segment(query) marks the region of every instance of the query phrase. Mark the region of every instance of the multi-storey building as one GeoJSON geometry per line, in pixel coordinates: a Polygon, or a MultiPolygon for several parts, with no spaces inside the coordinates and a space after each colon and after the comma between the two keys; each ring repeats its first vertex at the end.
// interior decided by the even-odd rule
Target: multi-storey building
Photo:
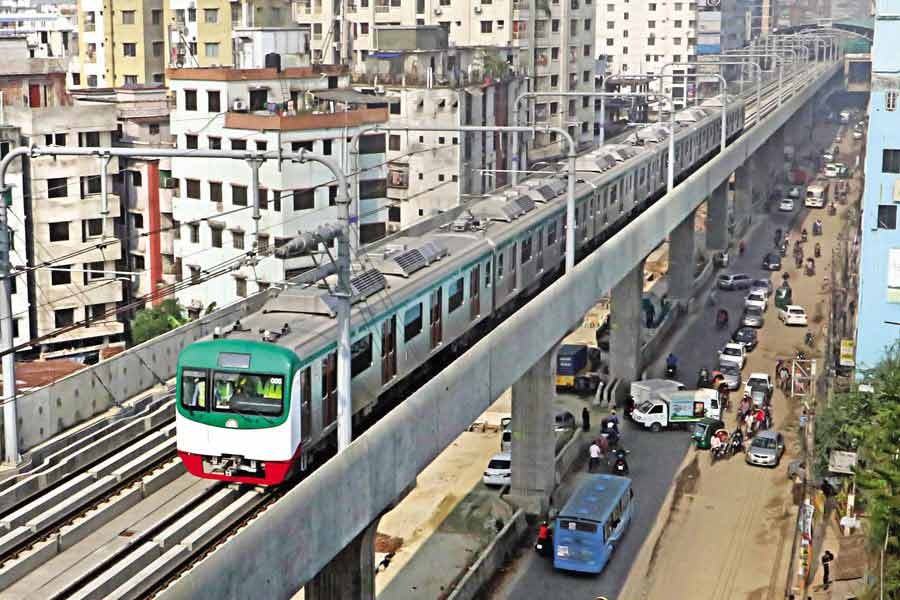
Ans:
{"type": "MultiPolygon", "coordinates": [[[[165,17],[167,65],[172,68],[183,67],[237,66],[247,68],[251,66],[247,58],[240,59],[242,40],[252,36],[254,31],[266,30],[270,32],[298,30],[291,18],[291,4],[289,0],[241,0],[237,1],[213,0],[200,6],[193,0],[169,0],[165,6],[165,17]]],[[[280,47],[271,49],[286,54],[304,52],[304,48],[287,33],[280,33],[279,40],[284,40],[280,47]],[[297,47],[291,48],[291,42],[297,43],[297,47]]],[[[257,48],[263,44],[256,33],[257,48]]]]}
{"type": "MultiPolygon", "coordinates": [[[[251,219],[255,202],[249,187],[251,168],[246,160],[179,158],[172,159],[172,175],[179,185],[173,200],[173,216],[181,235],[174,241],[176,261],[180,261],[183,278],[197,282],[176,295],[193,315],[213,304],[220,306],[284,280],[294,271],[312,266],[307,257],[281,261],[271,256],[271,249],[295,236],[299,232],[336,219],[337,186],[330,171],[319,163],[266,162],[259,168],[259,221],[251,219]],[[235,267],[230,273],[206,280],[205,273],[213,273],[224,264],[235,267]],[[257,260],[250,260],[250,250],[257,253],[257,260]]],[[[350,90],[349,69],[338,66],[280,68],[252,69],[202,68],[169,70],[167,74],[175,104],[171,116],[171,131],[179,148],[200,148],[297,152],[303,149],[334,158],[348,174],[350,170],[348,139],[364,125],[388,122],[388,109],[377,98],[350,90]]],[[[362,243],[384,235],[387,225],[384,133],[363,136],[360,143],[359,230],[362,243]]]]}
{"type": "Polygon", "coordinates": [[[71,88],[115,87],[159,83],[164,81],[165,54],[163,0],[78,0],[78,55],[73,61],[71,77],[71,88]]]}
{"type": "MultiPolygon", "coordinates": [[[[21,176],[22,219],[13,216],[14,244],[22,237],[15,224],[24,230],[24,242],[17,251],[23,264],[34,265],[48,263],[52,266],[33,269],[17,277],[17,287],[27,288],[29,340],[85,320],[87,325],[51,337],[39,345],[44,357],[77,356],[89,358],[111,343],[121,341],[124,329],[113,311],[123,298],[123,281],[115,269],[121,255],[121,246],[114,223],[121,213],[118,194],[109,192],[104,203],[101,193],[101,163],[96,157],[44,157],[27,160],[21,176]],[[71,256],[66,260],[57,260],[62,256],[71,256]]],[[[16,129],[6,133],[6,138],[21,144],[91,147],[111,145],[116,129],[116,112],[113,106],[78,106],[59,104],[41,107],[15,106],[5,108],[6,125],[16,129]]],[[[108,189],[112,190],[119,163],[113,158],[107,167],[108,189]]],[[[21,321],[18,329],[21,336],[23,325],[21,321]]]]}
{"type": "MultiPolygon", "coordinates": [[[[343,55],[352,56],[352,64],[363,64],[370,54],[380,49],[376,41],[376,33],[381,26],[441,26],[448,32],[450,47],[494,48],[502,69],[510,69],[519,76],[532,78],[534,91],[593,91],[595,66],[594,35],[596,17],[593,0],[541,0],[533,4],[523,0],[479,0],[469,3],[457,3],[450,0],[361,0],[345,3],[346,15],[340,14],[342,3],[311,0],[295,4],[295,20],[310,30],[314,61],[340,62],[343,55]],[[342,33],[341,22],[348,23],[342,33]]],[[[594,132],[594,111],[592,102],[577,101],[572,112],[568,112],[569,102],[562,103],[563,109],[554,113],[549,110],[549,98],[528,102],[547,105],[539,124],[563,128],[579,143],[592,144],[594,132]]],[[[565,150],[557,133],[540,132],[533,138],[529,154],[531,161],[561,155],[565,150]]]]}
{"type": "MultiPolygon", "coordinates": [[[[123,210],[117,225],[126,249],[118,266],[117,271],[134,274],[129,277],[131,285],[126,287],[126,303],[143,298],[158,302],[166,297],[166,286],[173,284],[179,274],[174,255],[175,234],[172,213],[172,198],[175,181],[171,176],[170,159],[121,158],[116,188],[123,210]]],[[[116,107],[119,129],[114,146],[137,148],[172,148],[175,144],[169,128],[169,106],[167,89],[160,87],[130,87],[113,89],[82,90],[73,94],[77,103],[83,105],[111,105],[116,107]]]]}
{"type": "Polygon", "coordinates": [[[69,56],[72,50],[76,16],[74,5],[54,5],[46,4],[34,6],[26,2],[0,2],[0,37],[26,37],[30,56],[37,58],[60,58],[69,56]]]}
{"type": "Polygon", "coordinates": [[[865,160],[865,186],[862,202],[861,249],[859,269],[859,303],[856,348],[856,364],[863,368],[872,368],[884,357],[886,349],[898,340],[900,316],[900,232],[897,215],[900,204],[900,54],[896,50],[896,41],[900,36],[900,22],[895,17],[900,11],[900,0],[876,0],[872,62],[871,94],[868,109],[869,116],[865,160]]]}
{"type": "Polygon", "coordinates": [[[387,152],[389,163],[387,194],[391,204],[388,227],[393,230],[452,207],[469,195],[483,194],[505,184],[512,161],[500,132],[427,131],[428,127],[497,126],[510,124],[512,103],[525,86],[525,81],[507,66],[505,50],[492,47],[449,47],[446,30],[438,26],[378,26],[374,32],[377,49],[367,55],[365,61],[355,64],[353,78],[358,90],[385,94],[390,101],[389,127],[397,129],[389,134],[387,152]],[[408,133],[400,128],[415,129],[408,133]]]}

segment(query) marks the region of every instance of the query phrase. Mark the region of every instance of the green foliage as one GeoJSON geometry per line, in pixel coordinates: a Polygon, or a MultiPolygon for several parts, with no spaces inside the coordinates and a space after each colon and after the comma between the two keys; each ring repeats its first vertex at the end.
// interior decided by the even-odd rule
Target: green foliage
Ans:
{"type": "Polygon", "coordinates": [[[495,54],[486,51],[482,51],[481,58],[485,75],[495,79],[501,79],[509,73],[509,66],[507,62],[495,54]]]}
{"type": "Polygon", "coordinates": [[[866,524],[871,549],[877,555],[885,545],[885,537],[888,533],[885,557],[885,574],[884,583],[885,597],[900,598],[900,488],[900,381],[900,346],[895,345],[878,366],[864,374],[864,382],[872,386],[874,393],[864,393],[857,391],[839,395],[816,419],[817,472],[823,474],[827,468],[827,457],[831,450],[855,450],[858,454],[858,466],[856,476],[859,503],[863,507],[868,518],[866,524]]]}
{"type": "Polygon", "coordinates": [[[177,327],[186,322],[183,310],[176,299],[166,299],[157,306],[139,310],[131,323],[132,335],[132,341],[134,345],[142,343],[177,327]]]}

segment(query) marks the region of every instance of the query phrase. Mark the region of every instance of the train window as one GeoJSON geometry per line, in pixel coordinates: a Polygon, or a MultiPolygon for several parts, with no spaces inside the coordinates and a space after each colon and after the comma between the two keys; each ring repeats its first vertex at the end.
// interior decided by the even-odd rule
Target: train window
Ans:
{"type": "Polygon", "coordinates": [[[550,246],[556,244],[557,232],[557,228],[555,220],[549,224],[547,228],[547,245],[550,246]]]}
{"type": "Polygon", "coordinates": [[[462,305],[464,297],[464,282],[463,278],[459,278],[448,284],[448,312],[452,313],[457,308],[462,305]]]}
{"type": "Polygon", "coordinates": [[[492,262],[488,261],[484,263],[485,278],[484,283],[485,287],[491,287],[491,263],[492,262]]]}
{"type": "Polygon", "coordinates": [[[510,268],[511,272],[514,272],[516,268],[516,247],[515,243],[510,246],[510,268]]]}
{"type": "Polygon", "coordinates": [[[617,201],[618,191],[618,184],[614,184],[614,185],[610,187],[610,192],[609,199],[610,203],[614,203],[617,201]]]}
{"type": "Polygon", "coordinates": [[[207,370],[195,370],[183,369],[181,379],[181,402],[184,407],[190,409],[201,409],[205,410],[207,406],[207,370]]]}
{"type": "Polygon", "coordinates": [[[372,335],[369,334],[351,344],[351,377],[354,377],[369,368],[372,364],[372,335]]]}
{"type": "Polygon", "coordinates": [[[404,312],[404,340],[408,342],[421,332],[423,325],[423,308],[422,303],[418,303],[404,312]]]}
{"type": "Polygon", "coordinates": [[[503,278],[504,264],[504,253],[500,252],[497,256],[497,278],[498,280],[503,278]]]}
{"type": "Polygon", "coordinates": [[[213,395],[213,408],[218,411],[235,412],[251,415],[259,414],[269,416],[275,416],[280,415],[283,409],[283,377],[274,375],[224,372],[214,372],[213,377],[212,389],[213,395]]]}
{"type": "Polygon", "coordinates": [[[533,242],[531,237],[523,240],[521,244],[521,263],[524,264],[531,260],[532,254],[532,246],[533,242]]]}

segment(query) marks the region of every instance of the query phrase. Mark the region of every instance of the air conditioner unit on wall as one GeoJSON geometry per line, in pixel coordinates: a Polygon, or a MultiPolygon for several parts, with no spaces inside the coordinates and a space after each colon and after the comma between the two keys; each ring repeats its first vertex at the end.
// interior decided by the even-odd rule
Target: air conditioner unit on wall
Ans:
{"type": "Polygon", "coordinates": [[[477,5],[475,6],[474,7],[474,13],[477,14],[481,14],[482,10],[481,6],[477,5]]]}
{"type": "Polygon", "coordinates": [[[389,233],[395,233],[400,231],[401,229],[401,224],[399,223],[388,222],[386,225],[386,231],[389,233]]]}
{"type": "Polygon", "coordinates": [[[232,107],[233,111],[240,112],[247,110],[247,105],[245,101],[240,99],[233,100],[232,107]]]}
{"type": "Polygon", "coordinates": [[[440,16],[442,13],[442,9],[438,7],[435,7],[433,11],[436,16],[440,16]]]}

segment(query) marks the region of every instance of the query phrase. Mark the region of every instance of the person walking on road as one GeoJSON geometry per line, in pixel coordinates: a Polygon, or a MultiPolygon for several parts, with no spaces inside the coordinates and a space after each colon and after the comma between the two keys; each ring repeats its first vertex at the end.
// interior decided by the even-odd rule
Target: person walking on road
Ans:
{"type": "Polygon", "coordinates": [[[583,407],[581,418],[582,418],[582,429],[585,433],[590,430],[590,413],[587,407],[583,407]]]}
{"type": "Polygon", "coordinates": [[[602,452],[601,448],[596,439],[591,445],[589,449],[589,460],[588,471],[592,474],[595,470],[595,469],[599,464],[602,452]]]}
{"type": "Polygon", "coordinates": [[[827,590],[830,584],[830,562],[834,560],[834,555],[829,551],[831,550],[826,550],[822,556],[821,560],[823,568],[823,587],[827,590]]]}

